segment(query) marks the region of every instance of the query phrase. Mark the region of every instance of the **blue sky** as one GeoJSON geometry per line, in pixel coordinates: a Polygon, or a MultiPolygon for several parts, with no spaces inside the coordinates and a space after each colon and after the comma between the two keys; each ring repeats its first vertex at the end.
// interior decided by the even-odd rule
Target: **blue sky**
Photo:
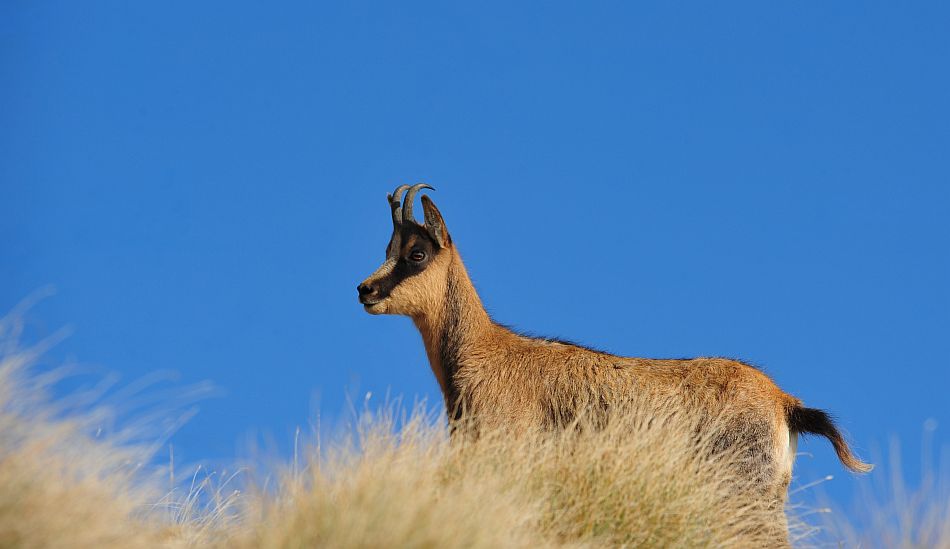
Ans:
{"type": "MultiPolygon", "coordinates": [[[[417,334],[408,319],[366,315],[356,301],[356,285],[381,262],[391,227],[385,194],[398,184],[427,181],[486,304],[497,320],[531,332],[562,337],[627,355],[666,357],[718,355],[742,358],[764,368],[789,392],[835,413],[865,456],[896,433],[914,457],[924,419],[938,420],[937,441],[950,442],[947,351],[950,322],[950,136],[949,9],[946,3],[819,2],[778,3],[462,3],[48,2],[14,1],[0,5],[0,258],[0,307],[6,310],[38,288],[51,284],[58,292],[28,313],[34,338],[69,324],[74,334],[51,353],[50,363],[72,360],[131,382],[158,370],[174,370],[181,385],[210,380],[221,389],[173,439],[180,460],[226,462],[264,432],[286,448],[296,427],[340,417],[348,393],[440,398],[417,334]]],[[[804,443],[797,473],[803,482],[836,473],[830,492],[843,498],[854,487],[823,440],[804,443]]]]}

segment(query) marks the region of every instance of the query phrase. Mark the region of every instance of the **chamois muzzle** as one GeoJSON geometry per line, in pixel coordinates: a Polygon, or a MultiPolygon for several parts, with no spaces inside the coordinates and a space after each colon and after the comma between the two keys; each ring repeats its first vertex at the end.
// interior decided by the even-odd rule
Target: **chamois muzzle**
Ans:
{"type": "Polygon", "coordinates": [[[362,283],[357,286],[360,304],[369,305],[376,303],[378,300],[378,288],[372,284],[362,283]]]}

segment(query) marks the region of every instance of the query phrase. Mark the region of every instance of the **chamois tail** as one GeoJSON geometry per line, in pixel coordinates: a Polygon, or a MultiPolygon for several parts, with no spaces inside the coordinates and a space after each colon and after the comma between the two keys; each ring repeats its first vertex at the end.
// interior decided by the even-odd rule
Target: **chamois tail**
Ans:
{"type": "Polygon", "coordinates": [[[807,408],[797,404],[788,409],[787,418],[790,431],[805,434],[816,434],[827,438],[832,444],[839,459],[843,465],[852,471],[860,473],[867,473],[873,469],[873,465],[863,462],[854,455],[835,424],[833,418],[826,412],[819,409],[807,408]]]}

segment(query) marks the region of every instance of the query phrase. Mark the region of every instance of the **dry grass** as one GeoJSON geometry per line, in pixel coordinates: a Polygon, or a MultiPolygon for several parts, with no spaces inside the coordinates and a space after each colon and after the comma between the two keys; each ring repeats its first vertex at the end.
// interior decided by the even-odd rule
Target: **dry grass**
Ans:
{"type": "Polygon", "coordinates": [[[588,546],[682,547],[763,546],[775,540],[775,513],[750,496],[748,481],[707,456],[706,442],[670,436],[670,428],[682,420],[670,417],[632,426],[612,426],[596,432],[570,431],[558,437],[481,433],[477,440],[449,443],[440,425],[418,411],[397,431],[392,414],[364,416],[349,444],[335,444],[322,460],[312,461],[303,472],[285,474],[274,493],[261,493],[246,499],[252,510],[247,531],[234,540],[247,547],[325,546],[330,547],[499,547],[588,546]]]}
{"type": "Polygon", "coordinates": [[[143,459],[148,458],[139,451],[96,439],[88,434],[88,427],[97,420],[95,412],[82,416],[64,416],[44,395],[49,381],[40,375],[28,376],[25,369],[42,349],[43,344],[31,350],[17,351],[14,347],[19,328],[14,320],[6,319],[0,322],[0,428],[0,547],[153,547],[161,535],[161,526],[141,511],[157,500],[158,493],[147,488],[149,483],[141,481],[143,459]]]}
{"type": "MultiPolygon", "coordinates": [[[[710,453],[715,433],[706,419],[703,438],[674,434],[696,432],[699,419],[672,415],[639,422],[616,419],[603,429],[575,429],[551,436],[496,432],[450,442],[440,418],[420,408],[401,417],[390,406],[381,413],[364,413],[346,435],[300,452],[294,463],[256,483],[249,475],[213,488],[208,481],[169,490],[167,469],[154,468],[153,448],[93,435],[107,415],[102,409],[66,414],[44,396],[47,381],[26,370],[40,349],[16,350],[16,323],[8,319],[0,327],[0,425],[0,547],[494,547],[756,547],[773,545],[784,518],[754,497],[753,481],[737,472],[743,452],[710,453]]],[[[947,499],[935,505],[921,501],[914,515],[944,527],[923,541],[947,545],[947,499]]],[[[835,534],[850,544],[863,538],[837,523],[835,534]]]]}

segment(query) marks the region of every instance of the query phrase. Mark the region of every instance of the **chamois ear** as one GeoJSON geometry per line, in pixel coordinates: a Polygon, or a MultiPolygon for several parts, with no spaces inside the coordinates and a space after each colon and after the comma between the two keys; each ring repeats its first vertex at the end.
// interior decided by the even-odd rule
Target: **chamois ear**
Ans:
{"type": "Polygon", "coordinates": [[[451,239],[446,228],[442,215],[428,196],[422,195],[422,202],[424,211],[425,227],[429,235],[433,238],[440,248],[444,248],[451,244],[451,239]]]}

